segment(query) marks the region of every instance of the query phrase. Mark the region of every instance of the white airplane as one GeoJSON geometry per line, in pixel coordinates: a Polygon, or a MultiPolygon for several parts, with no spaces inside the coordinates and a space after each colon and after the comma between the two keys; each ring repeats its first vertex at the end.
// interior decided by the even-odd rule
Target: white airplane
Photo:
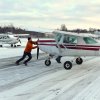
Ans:
{"type": "Polygon", "coordinates": [[[20,39],[19,38],[14,36],[13,34],[8,33],[6,34],[0,34],[0,47],[3,47],[3,44],[10,44],[12,48],[13,47],[19,46],[20,45],[16,45],[19,41],[21,43],[20,39]]]}
{"type": "MultiPolygon", "coordinates": [[[[49,57],[45,60],[45,64],[46,66],[50,66],[51,62],[50,59],[54,56],[56,56],[56,61],[59,63],[61,63],[61,57],[66,56],[71,56],[75,57],[76,64],[80,65],[81,64],[83,63],[83,58],[82,60],[81,56],[100,56],[100,42],[99,42],[93,38],[89,35],[87,34],[67,32],[61,31],[53,31],[53,33],[55,37],[55,39],[53,40],[38,40],[37,56],[37,60],[38,59],[39,53],[39,49],[49,54],[49,57]]],[[[63,66],[64,66],[65,70],[66,68],[67,70],[72,68],[72,61],[66,61],[63,66]]]]}

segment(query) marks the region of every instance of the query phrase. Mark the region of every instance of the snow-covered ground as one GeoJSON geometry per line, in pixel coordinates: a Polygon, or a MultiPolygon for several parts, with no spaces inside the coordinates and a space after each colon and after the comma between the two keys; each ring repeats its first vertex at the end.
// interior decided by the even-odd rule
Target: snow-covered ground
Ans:
{"type": "MultiPolygon", "coordinates": [[[[0,100],[100,100],[100,58],[98,57],[87,57],[83,58],[84,62],[82,65],[75,65],[77,64],[73,63],[73,68],[70,70],[65,70],[63,67],[63,62],[66,60],[72,59],[74,58],[64,57],[60,60],[62,60],[62,63],[60,64],[56,63],[55,59],[51,59],[52,64],[48,67],[44,65],[44,62],[45,58],[44,58],[40,60],[36,60],[32,59],[28,66],[24,66],[23,64],[18,66],[14,65],[3,67],[5,68],[1,68],[2,64],[1,66],[0,64],[0,100]]],[[[19,59],[16,57],[22,55],[23,49],[25,48],[7,48],[3,47],[5,48],[0,48],[0,61],[5,63],[7,62],[8,64],[9,65],[9,61],[19,59]],[[1,56],[6,56],[2,58],[1,56]],[[5,60],[8,60],[8,63],[7,61],[5,60]],[[2,55],[1,53],[2,51],[2,55]]],[[[36,53],[34,50],[34,54],[36,53]]]]}

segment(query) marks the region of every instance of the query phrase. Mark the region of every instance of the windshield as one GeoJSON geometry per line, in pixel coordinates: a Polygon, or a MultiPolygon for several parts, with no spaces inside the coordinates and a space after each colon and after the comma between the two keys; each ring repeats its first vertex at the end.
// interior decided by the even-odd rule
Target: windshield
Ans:
{"type": "Polygon", "coordinates": [[[59,42],[61,39],[62,35],[60,33],[56,33],[55,36],[56,40],[59,42]]]}

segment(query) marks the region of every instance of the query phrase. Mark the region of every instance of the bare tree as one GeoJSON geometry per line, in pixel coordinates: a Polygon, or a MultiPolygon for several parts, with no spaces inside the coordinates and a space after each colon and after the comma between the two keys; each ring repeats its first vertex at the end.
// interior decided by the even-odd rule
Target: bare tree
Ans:
{"type": "Polygon", "coordinates": [[[61,27],[60,31],[61,30],[62,31],[67,31],[67,28],[65,24],[62,24],[61,27]]]}

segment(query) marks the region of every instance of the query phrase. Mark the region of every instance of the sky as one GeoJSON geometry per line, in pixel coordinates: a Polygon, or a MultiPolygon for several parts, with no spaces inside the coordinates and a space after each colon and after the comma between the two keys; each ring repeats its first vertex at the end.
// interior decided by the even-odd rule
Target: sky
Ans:
{"type": "Polygon", "coordinates": [[[41,28],[54,29],[61,28],[59,27],[63,24],[65,24],[68,29],[84,28],[87,29],[91,27],[92,28],[99,28],[100,30],[100,0],[0,0],[0,26],[10,25],[14,25],[15,27],[19,27],[24,28],[30,30],[31,28],[31,30],[35,28],[41,28]]]}

